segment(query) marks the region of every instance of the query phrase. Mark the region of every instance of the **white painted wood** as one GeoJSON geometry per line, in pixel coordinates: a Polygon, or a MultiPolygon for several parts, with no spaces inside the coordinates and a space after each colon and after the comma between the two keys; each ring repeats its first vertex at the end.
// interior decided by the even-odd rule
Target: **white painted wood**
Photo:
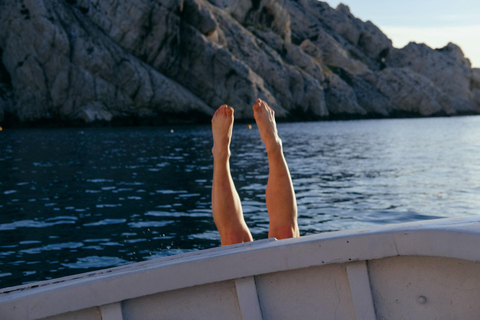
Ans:
{"type": "MultiPolygon", "coordinates": [[[[271,240],[257,241],[249,243],[212,249],[83,274],[44,282],[0,290],[0,314],[3,318],[11,320],[23,320],[45,318],[95,307],[149,296],[160,293],[167,293],[175,290],[246,277],[256,276],[259,295],[258,279],[263,275],[317,266],[335,265],[356,261],[380,261],[385,258],[400,256],[427,256],[460,259],[476,262],[480,261],[480,217],[465,219],[444,219],[386,226],[361,230],[334,232],[277,241],[271,240]]],[[[263,303],[260,297],[260,303],[263,313],[263,303]]]]}
{"type": "Polygon", "coordinates": [[[256,277],[257,290],[264,320],[322,319],[335,320],[347,320],[354,319],[354,312],[347,275],[344,264],[331,264],[261,275],[256,277]]]}
{"type": "Polygon", "coordinates": [[[123,320],[122,310],[121,305],[121,303],[117,302],[119,303],[115,303],[101,306],[101,310],[102,320],[123,320]]]}
{"type": "Polygon", "coordinates": [[[354,306],[356,320],[376,320],[375,311],[371,291],[370,284],[366,262],[364,261],[359,261],[346,264],[346,267],[349,281],[352,298],[354,306]]]}
{"type": "Polygon", "coordinates": [[[456,319],[469,320],[480,319],[480,263],[462,260],[437,257],[401,256],[369,261],[369,270],[373,296],[378,318],[395,320],[406,319],[456,319]]]}
{"type": "Polygon", "coordinates": [[[123,302],[123,315],[126,320],[165,320],[180,319],[236,320],[242,320],[238,299],[235,286],[235,280],[226,281],[197,286],[155,294],[128,300],[123,302]]]}
{"type": "Polygon", "coordinates": [[[259,304],[255,281],[254,277],[241,278],[235,280],[236,288],[241,312],[243,320],[262,320],[261,310],[259,304]]]}
{"type": "MultiPolygon", "coordinates": [[[[101,312],[99,307],[94,307],[90,308],[73,312],[61,314],[46,318],[42,318],[41,320],[102,320],[101,312]]],[[[25,318],[28,319],[36,319],[35,315],[32,315],[32,318],[25,318]]],[[[1,316],[0,314],[0,319],[5,320],[1,316]]]]}

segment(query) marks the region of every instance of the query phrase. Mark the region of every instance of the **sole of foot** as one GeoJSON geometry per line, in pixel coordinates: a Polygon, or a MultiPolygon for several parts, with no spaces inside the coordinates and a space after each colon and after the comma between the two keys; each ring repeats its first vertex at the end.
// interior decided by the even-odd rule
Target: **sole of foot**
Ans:
{"type": "Polygon", "coordinates": [[[270,108],[266,102],[260,99],[257,99],[255,104],[253,105],[254,117],[258,127],[262,141],[263,141],[268,152],[276,150],[281,149],[282,145],[281,140],[278,135],[275,119],[275,114],[274,110],[270,108]]]}
{"type": "Polygon", "coordinates": [[[229,156],[230,152],[229,148],[232,134],[234,119],[234,109],[226,105],[221,105],[217,110],[213,116],[211,121],[212,125],[212,131],[214,143],[212,150],[213,156],[229,156]]]}

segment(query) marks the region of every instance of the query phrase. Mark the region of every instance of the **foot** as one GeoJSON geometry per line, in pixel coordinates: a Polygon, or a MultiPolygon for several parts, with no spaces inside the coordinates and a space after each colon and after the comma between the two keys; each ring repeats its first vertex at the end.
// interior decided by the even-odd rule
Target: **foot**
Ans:
{"type": "Polygon", "coordinates": [[[260,99],[257,99],[255,104],[253,105],[254,117],[256,121],[260,134],[261,140],[264,142],[267,152],[271,152],[281,150],[282,144],[281,140],[278,135],[276,125],[275,118],[275,114],[273,110],[267,105],[267,103],[260,99]]]}
{"type": "Polygon", "coordinates": [[[232,133],[234,118],[234,109],[226,105],[222,105],[222,106],[218,108],[214,115],[212,119],[212,129],[214,144],[212,151],[215,158],[219,157],[226,158],[230,157],[230,144],[232,133]]]}

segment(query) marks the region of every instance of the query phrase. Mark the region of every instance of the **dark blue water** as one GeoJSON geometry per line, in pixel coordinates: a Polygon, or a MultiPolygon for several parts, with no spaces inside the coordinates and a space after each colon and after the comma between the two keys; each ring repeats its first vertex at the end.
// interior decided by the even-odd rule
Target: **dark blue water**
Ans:
{"type": "MultiPolygon", "coordinates": [[[[212,173],[211,134],[209,126],[181,126],[175,127],[0,130],[0,288],[195,250],[218,246],[220,240],[211,216],[210,198],[212,173]]],[[[301,235],[394,223],[445,217],[460,217],[480,215],[480,117],[296,123],[278,125],[297,196],[301,235]]],[[[243,124],[234,127],[231,164],[232,174],[242,201],[246,221],[256,239],[266,238],[268,233],[268,217],[264,201],[268,171],[266,155],[255,126],[250,131],[243,124]]]]}

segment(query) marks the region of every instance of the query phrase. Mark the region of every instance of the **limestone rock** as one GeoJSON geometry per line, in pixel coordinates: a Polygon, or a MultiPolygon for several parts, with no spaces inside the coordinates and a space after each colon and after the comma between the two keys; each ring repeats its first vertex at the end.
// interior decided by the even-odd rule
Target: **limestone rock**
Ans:
{"type": "Polygon", "coordinates": [[[480,70],[479,68],[475,68],[473,69],[472,70],[472,78],[471,83],[472,81],[472,87],[480,89],[480,70]]]}
{"type": "Polygon", "coordinates": [[[292,32],[292,42],[302,47],[310,55],[309,51],[316,51],[315,58],[320,59],[325,65],[344,69],[353,74],[359,74],[367,72],[370,68],[376,70],[380,68],[383,56],[388,53],[391,43],[389,39],[378,30],[378,34],[381,39],[385,39],[385,46],[376,44],[377,48],[382,48],[381,53],[374,57],[370,57],[365,50],[361,48],[359,41],[361,33],[356,36],[352,34],[360,30],[367,30],[366,24],[359,20],[355,20],[351,14],[349,19],[343,12],[331,8],[325,3],[318,1],[303,0],[298,2],[290,1],[285,3],[291,13],[290,19],[292,32]],[[312,45],[318,47],[313,50],[312,45]]]}
{"type": "Polygon", "coordinates": [[[390,98],[383,94],[379,89],[376,81],[378,76],[376,72],[368,72],[361,75],[351,75],[350,83],[355,92],[358,103],[369,115],[383,117],[388,117],[394,112],[396,107],[390,98]]]}
{"type": "Polygon", "coordinates": [[[313,43],[319,50],[315,58],[319,59],[325,64],[329,66],[336,67],[344,69],[353,74],[360,74],[368,71],[367,66],[358,60],[351,58],[349,53],[331,36],[320,29],[311,43],[304,43],[304,50],[311,52],[314,50],[308,44],[313,43]]]}
{"type": "MultiPolygon", "coordinates": [[[[326,116],[328,113],[326,109],[323,94],[323,88],[319,82],[307,73],[286,63],[280,53],[275,50],[262,40],[251,36],[251,33],[237,23],[233,23],[223,12],[216,11],[216,15],[226,40],[226,45],[233,56],[238,57],[242,57],[242,61],[256,74],[262,78],[265,86],[271,94],[277,98],[277,101],[272,101],[272,105],[274,109],[285,110],[304,110],[306,114],[312,114],[316,116],[326,116]]],[[[253,103],[253,99],[249,104],[253,103]]],[[[288,42],[284,44],[287,46],[288,42]]]]}
{"type": "Polygon", "coordinates": [[[218,7],[230,15],[236,20],[242,24],[245,20],[247,15],[251,10],[253,6],[253,1],[249,0],[209,0],[209,2],[218,7]]]}
{"type": "Polygon", "coordinates": [[[278,53],[283,51],[284,50],[284,46],[286,45],[284,40],[281,36],[269,29],[264,29],[249,25],[248,27],[247,25],[247,30],[260,40],[262,41],[271,48],[278,53]]]}
{"type": "Polygon", "coordinates": [[[78,112],[77,117],[81,119],[87,123],[89,123],[97,121],[111,121],[112,117],[113,117],[111,113],[109,111],[105,110],[105,106],[102,104],[98,102],[94,102],[85,106],[78,112]]]}
{"type": "Polygon", "coordinates": [[[472,78],[471,82],[472,86],[473,100],[476,105],[476,110],[480,112],[480,69],[476,68],[472,70],[472,78]]]}
{"type": "Polygon", "coordinates": [[[376,87],[395,104],[395,108],[394,112],[402,114],[402,113],[411,115],[418,114],[423,116],[442,115],[450,115],[455,114],[455,110],[451,106],[451,99],[445,94],[438,90],[430,80],[408,68],[388,68],[379,72],[377,80],[376,87]]]}
{"type": "Polygon", "coordinates": [[[401,49],[395,49],[386,35],[369,21],[364,22],[354,16],[343,3],[334,9],[324,2],[313,0],[137,0],[133,1],[63,0],[1,0],[0,8],[0,121],[16,118],[22,122],[52,120],[68,123],[114,122],[120,119],[140,119],[142,123],[162,123],[174,118],[196,121],[208,121],[216,108],[225,103],[234,106],[237,119],[250,119],[254,116],[251,107],[257,97],[267,101],[276,112],[277,117],[287,119],[314,119],[346,117],[386,117],[404,114],[427,116],[431,115],[480,114],[480,70],[474,69],[459,47],[450,42],[446,47],[434,50],[424,45],[412,43],[401,49]]]}
{"type": "Polygon", "coordinates": [[[415,72],[422,75],[430,80],[433,84],[439,90],[451,98],[452,108],[456,110],[460,113],[467,113],[475,111],[475,107],[472,101],[473,96],[470,85],[472,77],[472,70],[460,51],[459,48],[451,44],[441,49],[433,50],[424,44],[417,44],[412,42],[400,50],[396,49],[392,51],[386,60],[386,64],[390,67],[399,68],[406,67],[415,72]]]}
{"type": "Polygon", "coordinates": [[[256,25],[265,27],[270,29],[281,36],[287,44],[291,42],[290,15],[286,7],[280,2],[276,0],[261,0],[258,5],[258,7],[255,6],[256,1],[252,1],[253,3],[252,9],[246,17],[245,22],[256,25]]]}
{"type": "Polygon", "coordinates": [[[290,43],[291,44],[285,44],[286,56],[291,62],[291,63],[304,71],[320,82],[323,82],[325,78],[322,72],[321,63],[316,61],[310,56],[304,52],[301,48],[290,43]]]}
{"type": "Polygon", "coordinates": [[[150,111],[146,114],[153,115],[162,107],[176,104],[176,111],[200,110],[205,113],[213,113],[212,109],[177,83],[173,82],[136,58],[126,53],[93,25],[84,19],[80,11],[69,7],[63,2],[58,2],[54,7],[51,2],[33,1],[29,2],[25,1],[24,5],[12,4],[10,15],[2,17],[2,22],[9,25],[9,32],[4,41],[4,64],[12,79],[16,100],[16,111],[21,121],[30,121],[45,118],[75,119],[79,118],[86,121],[101,120],[110,121],[114,116],[119,117],[135,114],[140,115],[143,109],[150,111]],[[21,16],[22,6],[29,9],[29,19],[25,19],[21,16]]]}
{"type": "Polygon", "coordinates": [[[476,111],[477,109],[480,113],[480,89],[475,89],[471,92],[473,92],[473,100],[476,105],[476,111]]]}
{"type": "MultiPolygon", "coordinates": [[[[13,95],[11,85],[11,80],[9,75],[2,64],[0,62],[0,123],[4,122],[6,112],[12,112],[13,102],[13,95]]],[[[0,58],[1,56],[1,50],[0,52],[0,58]]]]}
{"type": "Polygon", "coordinates": [[[469,69],[471,68],[471,63],[469,59],[465,57],[463,52],[460,47],[455,44],[451,42],[449,42],[444,48],[438,49],[437,50],[441,52],[447,53],[458,63],[463,66],[464,66],[469,69]]]}
{"type": "Polygon", "coordinates": [[[183,6],[183,13],[186,20],[203,34],[208,36],[214,33],[218,27],[218,24],[209,8],[206,4],[199,1],[191,0],[185,0],[183,6]]]}
{"type": "Polygon", "coordinates": [[[325,98],[329,113],[333,115],[345,116],[352,115],[365,115],[368,113],[358,104],[354,90],[343,80],[337,75],[331,72],[326,72],[326,81],[325,98]]]}
{"type": "Polygon", "coordinates": [[[5,113],[13,113],[13,105],[14,105],[11,92],[7,92],[8,88],[5,88],[1,83],[0,86],[0,123],[2,123],[5,119],[5,113]]]}
{"type": "MultiPolygon", "coordinates": [[[[262,44],[264,48],[260,48],[255,37],[223,11],[205,1],[197,0],[198,6],[190,5],[190,11],[199,8],[207,8],[219,25],[214,39],[205,35],[191,19],[185,19],[184,12],[185,8],[177,7],[173,4],[167,8],[156,4],[148,5],[152,1],[144,0],[144,7],[150,10],[142,15],[136,15],[137,20],[129,22],[134,26],[127,31],[132,34],[132,38],[145,40],[138,42],[125,41],[126,37],[111,29],[103,29],[125,49],[135,56],[142,57],[143,61],[161,72],[168,77],[186,87],[209,105],[216,107],[224,103],[230,104],[236,108],[236,118],[253,117],[251,107],[258,96],[264,99],[277,111],[278,117],[286,116],[287,112],[283,106],[289,106],[289,101],[282,100],[282,106],[271,91],[271,87],[264,80],[271,81],[256,73],[264,69],[259,68],[258,61],[254,61],[255,56],[262,61],[271,60],[264,49],[274,55],[273,50],[269,47],[262,44]],[[149,16],[160,17],[152,20],[147,34],[142,27],[149,16]],[[248,50],[252,50],[252,57],[247,60],[244,53],[248,50]],[[246,47],[238,50],[239,42],[246,47]],[[170,14],[165,13],[169,10],[170,14]]],[[[108,6],[113,4],[104,2],[101,8],[90,8],[88,15],[99,25],[117,25],[124,14],[108,6]],[[111,12],[115,11],[118,15],[105,17],[101,13],[106,11],[111,12]],[[108,18],[109,23],[100,23],[108,18]]],[[[190,12],[188,16],[195,15],[190,12]]]]}
{"type": "MultiPolygon", "coordinates": [[[[317,1],[301,0],[302,3],[317,20],[329,28],[321,28],[327,32],[329,29],[335,31],[335,35],[332,32],[332,36],[336,36],[337,34],[354,46],[360,49],[368,57],[374,60],[382,59],[392,47],[392,42],[383,32],[369,21],[363,22],[352,15],[348,6],[341,4],[335,9],[331,8],[327,3],[317,1]]],[[[350,46],[348,46],[337,37],[337,41],[350,52],[350,46]]],[[[298,23],[296,27],[302,27],[298,23]]],[[[311,25],[306,26],[311,28],[311,25]]]]}

